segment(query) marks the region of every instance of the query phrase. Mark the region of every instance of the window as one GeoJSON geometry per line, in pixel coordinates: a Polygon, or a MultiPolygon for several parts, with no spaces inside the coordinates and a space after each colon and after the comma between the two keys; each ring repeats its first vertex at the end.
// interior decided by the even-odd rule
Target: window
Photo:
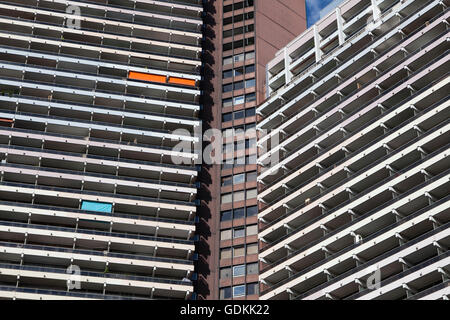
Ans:
{"type": "Polygon", "coordinates": [[[234,62],[237,62],[244,61],[244,54],[240,54],[233,56],[233,58],[234,62]]]}
{"type": "Polygon", "coordinates": [[[236,277],[245,275],[245,265],[238,265],[233,267],[233,277],[236,277]]]}
{"type": "Polygon", "coordinates": [[[231,239],[231,229],[225,229],[227,230],[222,230],[221,233],[221,238],[219,239],[223,240],[227,240],[231,239]]]}
{"type": "Polygon", "coordinates": [[[235,228],[233,231],[233,238],[238,238],[245,237],[245,228],[235,228]]]}
{"type": "Polygon", "coordinates": [[[225,107],[229,107],[233,105],[233,99],[231,98],[227,98],[229,99],[224,99],[222,102],[222,106],[225,107]]]}
{"type": "Polygon", "coordinates": [[[232,252],[231,248],[225,248],[220,250],[220,260],[229,259],[233,258],[232,257],[232,252]]]}
{"type": "Polygon", "coordinates": [[[245,173],[241,174],[238,174],[233,176],[233,183],[234,185],[242,183],[246,182],[245,181],[245,173]]]}
{"type": "Polygon", "coordinates": [[[231,42],[229,43],[223,44],[223,51],[225,51],[232,50],[233,48],[233,43],[231,42]]]}
{"type": "Polygon", "coordinates": [[[255,72],[255,65],[249,65],[245,67],[245,73],[248,74],[246,73],[251,73],[255,72]]]}
{"type": "Polygon", "coordinates": [[[219,274],[220,279],[226,279],[231,278],[231,267],[226,267],[228,268],[221,268],[220,271],[220,276],[219,274]]]}
{"type": "Polygon", "coordinates": [[[247,95],[246,94],[245,99],[247,103],[252,102],[256,100],[256,94],[254,93],[252,93],[247,95]]]}
{"type": "Polygon", "coordinates": [[[227,287],[225,288],[221,288],[220,291],[220,298],[221,300],[226,299],[228,299],[232,297],[232,289],[231,287],[227,287]]]}
{"type": "Polygon", "coordinates": [[[223,79],[229,78],[233,76],[233,71],[231,70],[226,70],[228,71],[224,71],[223,74],[223,79]]]}
{"type": "Polygon", "coordinates": [[[224,194],[221,196],[221,200],[223,204],[229,203],[233,202],[232,195],[232,193],[227,193],[229,194],[224,194]]]}
{"type": "Polygon", "coordinates": [[[245,117],[248,117],[255,116],[256,113],[255,108],[249,108],[251,109],[246,109],[245,112],[245,117]]]}
{"type": "Polygon", "coordinates": [[[254,235],[256,235],[258,230],[257,231],[257,226],[256,224],[254,225],[247,226],[247,236],[254,235]]]}
{"type": "Polygon", "coordinates": [[[255,148],[256,146],[256,138],[251,138],[253,139],[246,140],[246,148],[250,149],[251,148],[255,148]]]}
{"type": "Polygon", "coordinates": [[[258,263],[249,263],[251,264],[247,264],[247,275],[259,274],[258,273],[258,263]]]}
{"type": "Polygon", "coordinates": [[[223,91],[224,93],[229,92],[231,92],[233,89],[233,84],[231,83],[229,84],[223,85],[223,91]]]}
{"type": "Polygon", "coordinates": [[[254,243],[256,244],[251,244],[247,245],[247,249],[246,254],[248,255],[257,254],[258,252],[258,244],[254,243]]]}
{"type": "Polygon", "coordinates": [[[112,204],[108,203],[99,202],[89,201],[82,201],[81,208],[81,210],[91,211],[107,213],[111,213],[112,211],[112,204]]]}
{"type": "Polygon", "coordinates": [[[256,181],[257,177],[257,173],[256,171],[254,172],[248,172],[247,175],[246,180],[247,182],[251,182],[256,181]]]}
{"type": "Polygon", "coordinates": [[[227,57],[223,58],[223,65],[227,65],[232,63],[233,61],[233,57],[231,56],[232,57],[227,57]]]}
{"type": "Polygon", "coordinates": [[[232,185],[233,177],[231,176],[227,176],[229,177],[224,177],[220,180],[222,180],[222,186],[227,186],[232,185]]]}
{"type": "Polygon", "coordinates": [[[238,97],[234,97],[234,102],[233,100],[234,105],[236,105],[243,104],[244,102],[244,96],[236,96],[238,97]]]}
{"type": "Polygon", "coordinates": [[[257,206],[251,206],[246,208],[246,216],[249,217],[257,215],[258,211],[258,210],[257,206]]]}
{"type": "Polygon", "coordinates": [[[230,210],[225,211],[221,212],[220,221],[227,221],[232,220],[232,211],[230,210]]]}
{"type": "Polygon", "coordinates": [[[233,248],[233,256],[234,258],[244,256],[245,254],[245,247],[241,246],[243,247],[237,247],[233,248]]]}
{"type": "Polygon", "coordinates": [[[247,295],[255,295],[259,294],[259,288],[258,283],[250,283],[252,284],[247,284],[247,295]]]}
{"type": "Polygon", "coordinates": [[[253,199],[257,197],[257,189],[250,189],[246,191],[246,196],[247,200],[249,199],[253,199]]]}
{"type": "Polygon", "coordinates": [[[238,111],[234,112],[234,119],[236,120],[241,119],[245,117],[245,113],[244,110],[240,110],[242,111],[238,111]]]}
{"type": "Polygon", "coordinates": [[[246,164],[248,165],[252,165],[253,163],[253,165],[257,163],[257,155],[255,154],[251,155],[250,154],[247,158],[246,156],[246,164]]]}
{"type": "Polygon", "coordinates": [[[233,297],[238,297],[245,296],[245,285],[240,285],[238,286],[234,286],[233,289],[233,297]]]}
{"type": "Polygon", "coordinates": [[[245,60],[250,60],[255,58],[255,52],[253,51],[251,52],[245,53],[245,60]]]}
{"type": "Polygon", "coordinates": [[[245,88],[250,88],[255,86],[255,79],[248,79],[250,80],[246,80],[245,83],[245,88]]]}
{"type": "Polygon", "coordinates": [[[234,75],[235,77],[240,76],[244,74],[244,67],[238,67],[234,69],[234,75]]]}
{"type": "Polygon", "coordinates": [[[233,29],[228,30],[224,31],[223,32],[223,38],[231,37],[233,34],[233,29]]]}
{"type": "Polygon", "coordinates": [[[222,114],[222,122],[225,122],[232,121],[232,115],[233,117],[232,113],[224,113],[226,114],[222,114]]]}
{"type": "Polygon", "coordinates": [[[245,200],[245,192],[243,191],[238,191],[234,193],[233,200],[235,202],[241,201],[245,200]]]}
{"type": "Polygon", "coordinates": [[[233,6],[231,3],[230,5],[224,6],[223,9],[224,12],[228,12],[233,10],[233,6]]]}
{"type": "Polygon", "coordinates": [[[244,218],[245,216],[245,209],[243,208],[237,208],[239,209],[234,209],[234,213],[233,218],[236,219],[244,218]]]}
{"type": "Polygon", "coordinates": [[[237,81],[239,82],[235,82],[233,86],[234,88],[234,90],[239,90],[244,88],[244,82],[242,81],[237,81]]]}

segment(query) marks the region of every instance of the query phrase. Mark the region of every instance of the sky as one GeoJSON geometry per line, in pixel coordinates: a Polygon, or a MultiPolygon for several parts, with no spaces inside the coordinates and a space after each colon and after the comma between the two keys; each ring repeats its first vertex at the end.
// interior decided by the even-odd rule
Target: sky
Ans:
{"type": "Polygon", "coordinates": [[[327,6],[327,5],[333,1],[334,0],[306,0],[306,5],[307,23],[308,27],[312,26],[313,24],[319,20],[320,14],[320,10],[327,6]]]}

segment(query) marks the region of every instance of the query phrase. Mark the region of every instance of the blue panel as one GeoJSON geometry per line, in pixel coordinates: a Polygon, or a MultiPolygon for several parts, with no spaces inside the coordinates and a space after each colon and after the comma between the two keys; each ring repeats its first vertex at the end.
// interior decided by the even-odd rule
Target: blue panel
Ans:
{"type": "Polygon", "coordinates": [[[83,210],[100,212],[111,213],[112,211],[112,204],[108,203],[95,202],[89,201],[82,201],[82,204],[81,209],[83,210]]]}

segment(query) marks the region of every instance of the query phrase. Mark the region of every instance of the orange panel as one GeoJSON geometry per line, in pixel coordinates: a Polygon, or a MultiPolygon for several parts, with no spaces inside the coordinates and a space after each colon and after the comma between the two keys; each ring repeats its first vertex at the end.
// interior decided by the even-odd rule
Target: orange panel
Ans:
{"type": "Polygon", "coordinates": [[[180,78],[174,77],[169,77],[169,83],[185,85],[191,86],[195,86],[196,82],[195,80],[189,79],[180,78]]]}
{"type": "Polygon", "coordinates": [[[0,118],[0,122],[4,122],[11,123],[14,121],[12,119],[8,119],[0,118]]]}
{"type": "Polygon", "coordinates": [[[143,80],[146,81],[153,82],[166,83],[166,76],[152,74],[148,74],[144,73],[130,71],[129,74],[129,79],[143,80]]]}

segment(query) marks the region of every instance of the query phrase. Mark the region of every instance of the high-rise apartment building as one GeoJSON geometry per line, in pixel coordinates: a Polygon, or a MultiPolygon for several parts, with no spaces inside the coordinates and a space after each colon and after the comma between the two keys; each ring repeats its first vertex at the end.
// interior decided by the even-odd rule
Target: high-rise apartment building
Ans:
{"type": "Polygon", "coordinates": [[[203,167],[200,180],[202,186],[198,196],[201,203],[199,210],[198,278],[196,291],[200,299],[257,299],[259,294],[258,276],[259,270],[258,262],[257,189],[256,108],[265,98],[266,65],[276,52],[306,29],[305,4],[303,0],[227,0],[223,1],[205,1],[204,81],[203,115],[204,129],[215,128],[222,133],[222,164],[203,167]]]}
{"type": "Polygon", "coordinates": [[[258,178],[260,265],[261,299],[448,299],[450,294],[450,231],[449,166],[450,162],[449,37],[450,2],[435,0],[347,0],[280,51],[268,65],[268,80],[269,98],[255,111],[263,118],[258,124],[258,146],[266,148],[259,154],[258,163],[262,166],[258,178]]]}
{"type": "Polygon", "coordinates": [[[209,1],[191,0],[102,0],[80,1],[52,0],[0,0],[0,167],[0,297],[22,299],[128,299],[197,299],[201,299],[258,298],[258,252],[257,231],[255,106],[264,100],[266,65],[276,52],[306,28],[304,1],[293,0],[262,1],[244,0],[209,1]],[[230,152],[224,147],[223,159],[230,159],[231,163],[209,165],[202,162],[197,143],[208,129],[223,131],[230,128],[246,130],[248,134],[232,132],[234,149],[230,152]],[[193,148],[189,150],[173,148],[181,143],[193,148]]]}
{"type": "Polygon", "coordinates": [[[180,142],[191,145],[197,142],[193,132],[199,128],[202,34],[202,3],[192,0],[163,1],[127,0],[67,1],[62,0],[9,0],[0,2],[0,297],[22,299],[194,299],[194,272],[197,177],[200,169],[194,152],[176,151],[173,147],[180,142]]]}

